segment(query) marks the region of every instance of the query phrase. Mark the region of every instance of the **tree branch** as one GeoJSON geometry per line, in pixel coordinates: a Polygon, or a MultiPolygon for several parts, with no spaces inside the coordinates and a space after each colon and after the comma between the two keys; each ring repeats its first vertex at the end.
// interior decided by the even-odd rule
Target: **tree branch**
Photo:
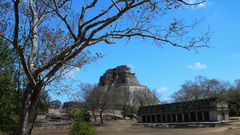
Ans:
{"type": "Polygon", "coordinates": [[[88,39],[94,38],[92,37],[98,32],[103,29],[107,26],[112,23],[118,19],[126,12],[131,9],[143,4],[144,3],[146,3],[146,1],[141,1],[133,5],[131,5],[129,6],[124,8],[115,15],[111,17],[101,21],[99,21],[85,28],[87,29],[83,30],[86,31],[83,33],[85,33],[91,28],[96,26],[100,24],[103,24],[91,32],[90,37],[89,35],[88,39]]]}
{"type": "Polygon", "coordinates": [[[200,1],[196,3],[190,3],[183,0],[177,0],[180,2],[184,3],[185,5],[194,6],[192,5],[197,5],[201,4],[205,2],[205,0],[200,1]]]}
{"type": "Polygon", "coordinates": [[[36,85],[36,82],[32,75],[30,70],[28,66],[24,57],[23,49],[18,45],[18,41],[19,29],[19,2],[20,2],[19,0],[15,0],[14,3],[14,11],[15,17],[14,32],[14,36],[13,45],[17,52],[20,58],[20,60],[22,64],[23,68],[30,83],[33,87],[36,85]]]}
{"type": "Polygon", "coordinates": [[[75,41],[76,39],[77,41],[77,36],[75,35],[73,30],[68,22],[66,18],[68,16],[64,16],[64,18],[59,12],[59,6],[57,4],[56,0],[53,0],[55,8],[51,6],[48,2],[45,2],[45,0],[43,0],[44,3],[55,12],[58,17],[63,21],[69,32],[75,41]]]}
{"type": "Polygon", "coordinates": [[[13,40],[8,37],[4,36],[5,35],[0,33],[0,37],[1,37],[9,42],[13,44],[15,42],[13,40]]]}
{"type": "Polygon", "coordinates": [[[38,46],[38,30],[37,26],[39,25],[37,25],[39,21],[38,17],[36,13],[35,8],[33,5],[32,0],[29,0],[29,6],[31,11],[31,15],[32,19],[30,23],[31,27],[30,32],[31,38],[30,38],[32,43],[31,50],[29,57],[29,64],[30,70],[34,70],[33,69],[35,65],[34,62],[34,58],[36,54],[36,50],[38,46]]]}
{"type": "Polygon", "coordinates": [[[118,11],[122,11],[121,10],[120,6],[119,8],[117,4],[114,0],[111,0],[114,5],[118,10],[118,11]]]}

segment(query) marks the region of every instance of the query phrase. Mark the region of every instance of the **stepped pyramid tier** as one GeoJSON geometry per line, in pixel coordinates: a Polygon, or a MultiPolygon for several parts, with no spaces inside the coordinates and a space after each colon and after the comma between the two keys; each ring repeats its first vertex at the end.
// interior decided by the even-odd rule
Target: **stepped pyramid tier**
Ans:
{"type": "Polygon", "coordinates": [[[122,65],[115,68],[107,70],[100,78],[99,83],[98,85],[101,86],[109,85],[118,86],[140,86],[140,84],[136,77],[134,73],[131,73],[131,69],[125,65],[122,65]]]}
{"type": "Polygon", "coordinates": [[[106,90],[110,87],[107,87],[111,85],[111,90],[117,91],[120,92],[123,90],[129,90],[132,96],[131,98],[132,101],[133,99],[134,92],[139,92],[139,94],[143,96],[144,95],[148,97],[149,98],[156,99],[156,96],[150,91],[148,87],[140,84],[134,73],[132,73],[130,68],[129,67],[125,65],[122,65],[108,70],[100,77],[99,81],[98,86],[103,89],[106,90]]]}

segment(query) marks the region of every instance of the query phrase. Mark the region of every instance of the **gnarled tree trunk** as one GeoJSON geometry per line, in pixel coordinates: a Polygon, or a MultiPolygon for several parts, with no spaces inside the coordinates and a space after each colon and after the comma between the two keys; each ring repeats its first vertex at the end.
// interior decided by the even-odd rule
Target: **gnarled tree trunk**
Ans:
{"type": "Polygon", "coordinates": [[[37,87],[33,88],[29,83],[26,88],[23,94],[23,98],[22,98],[20,114],[19,128],[18,128],[19,130],[17,134],[20,135],[30,135],[32,130],[33,129],[36,116],[37,112],[38,104],[40,95],[39,97],[39,95],[41,88],[37,87]]]}

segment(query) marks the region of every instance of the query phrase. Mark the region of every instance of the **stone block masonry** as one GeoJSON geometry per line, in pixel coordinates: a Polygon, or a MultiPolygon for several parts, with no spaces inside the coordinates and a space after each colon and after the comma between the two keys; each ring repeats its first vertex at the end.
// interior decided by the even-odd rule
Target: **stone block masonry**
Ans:
{"type": "Polygon", "coordinates": [[[176,122],[174,123],[183,122],[214,122],[227,121],[229,120],[228,109],[228,104],[223,100],[216,98],[211,98],[209,99],[205,99],[192,101],[180,102],[173,103],[163,104],[148,106],[144,106],[139,108],[138,117],[138,122],[141,123],[171,123],[176,122]]]}

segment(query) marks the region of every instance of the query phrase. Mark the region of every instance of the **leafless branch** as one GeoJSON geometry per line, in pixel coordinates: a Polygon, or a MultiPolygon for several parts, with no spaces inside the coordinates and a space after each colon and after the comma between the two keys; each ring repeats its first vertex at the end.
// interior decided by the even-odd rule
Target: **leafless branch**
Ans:
{"type": "Polygon", "coordinates": [[[1,37],[11,43],[14,43],[13,40],[8,37],[7,37],[3,34],[0,33],[0,37],[1,37]]]}
{"type": "Polygon", "coordinates": [[[19,2],[20,2],[19,0],[15,0],[14,2],[14,6],[15,20],[14,32],[14,36],[13,45],[17,52],[20,58],[20,60],[21,62],[26,75],[30,83],[34,86],[36,85],[36,82],[32,75],[30,70],[26,62],[26,60],[24,56],[23,49],[19,46],[18,42],[19,38],[18,34],[19,36],[19,2]]]}
{"type": "Polygon", "coordinates": [[[119,8],[117,4],[114,0],[111,0],[114,5],[118,10],[118,11],[122,11],[121,10],[120,6],[119,8]]]}
{"type": "Polygon", "coordinates": [[[77,37],[74,33],[74,32],[66,18],[67,18],[67,14],[66,16],[61,15],[61,13],[59,11],[59,6],[57,4],[56,0],[52,0],[54,1],[54,6],[56,7],[54,7],[47,2],[45,2],[45,0],[42,1],[48,6],[54,11],[55,11],[55,12],[59,18],[63,21],[69,32],[74,39],[77,40],[77,37]]]}
{"type": "Polygon", "coordinates": [[[191,5],[189,6],[198,5],[206,2],[205,1],[205,0],[200,1],[195,3],[190,3],[183,0],[177,0],[180,2],[184,3],[186,5],[191,5]]]}

